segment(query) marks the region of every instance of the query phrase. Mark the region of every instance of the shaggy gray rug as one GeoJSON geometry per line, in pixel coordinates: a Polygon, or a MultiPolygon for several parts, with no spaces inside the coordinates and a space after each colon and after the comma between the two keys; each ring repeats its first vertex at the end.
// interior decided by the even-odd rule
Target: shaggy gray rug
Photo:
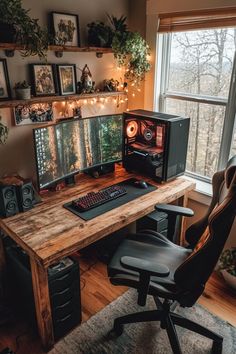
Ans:
{"type": "MultiPolygon", "coordinates": [[[[170,354],[172,353],[167,335],[165,330],[160,329],[159,323],[153,322],[125,325],[123,334],[119,337],[115,338],[111,338],[108,334],[113,325],[113,320],[117,317],[130,313],[146,309],[155,309],[153,298],[149,298],[146,308],[140,307],[136,304],[137,297],[136,293],[133,289],[128,291],[91,318],[85,323],[78,327],[63,339],[58,342],[50,354],[116,354],[170,354]]],[[[210,313],[199,305],[196,305],[190,309],[177,308],[176,312],[205,326],[217,333],[221,334],[224,338],[223,354],[231,354],[236,353],[236,328],[218,318],[210,313]]],[[[211,349],[212,341],[194,333],[176,326],[182,350],[184,354],[191,354],[210,353],[211,349]]]]}

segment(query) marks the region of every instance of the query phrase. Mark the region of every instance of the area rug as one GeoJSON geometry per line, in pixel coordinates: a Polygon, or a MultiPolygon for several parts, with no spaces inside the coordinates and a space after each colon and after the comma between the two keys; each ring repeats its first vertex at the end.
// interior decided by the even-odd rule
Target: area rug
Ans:
{"type": "MultiPolygon", "coordinates": [[[[145,309],[136,304],[137,300],[137,293],[132,288],[128,291],[80,326],[78,327],[63,339],[58,342],[50,354],[130,354],[170,354],[172,353],[166,331],[161,329],[158,322],[152,322],[126,325],[123,334],[119,337],[113,338],[108,334],[113,325],[113,320],[117,317],[130,313],[139,311],[145,309]]],[[[180,314],[199,323],[220,334],[224,337],[223,354],[231,354],[236,353],[236,328],[218,318],[199,305],[196,305],[190,309],[177,308],[175,312],[180,314]]],[[[191,354],[210,353],[211,349],[212,341],[186,330],[176,326],[182,350],[184,354],[191,354]]],[[[150,297],[145,308],[146,309],[155,309],[154,300],[150,297]]]]}

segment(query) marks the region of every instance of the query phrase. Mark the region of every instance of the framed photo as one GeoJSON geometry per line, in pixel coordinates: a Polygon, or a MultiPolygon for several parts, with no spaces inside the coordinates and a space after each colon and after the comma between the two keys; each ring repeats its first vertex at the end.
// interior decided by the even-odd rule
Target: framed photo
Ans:
{"type": "Polygon", "coordinates": [[[49,64],[30,64],[31,74],[31,78],[33,93],[36,96],[45,96],[56,95],[57,93],[57,85],[55,69],[55,65],[49,64]]]}
{"type": "Polygon", "coordinates": [[[63,65],[59,64],[58,66],[57,64],[58,77],[58,81],[60,93],[62,95],[71,95],[76,94],[76,68],[75,64],[65,64],[63,65]]]}
{"type": "Polygon", "coordinates": [[[0,59],[0,100],[6,100],[11,99],[11,93],[9,79],[7,67],[7,63],[6,59],[0,59]]]}
{"type": "Polygon", "coordinates": [[[55,42],[55,44],[61,45],[74,46],[80,46],[80,42],[79,23],[78,15],[74,14],[60,13],[56,12],[52,12],[51,15],[51,26],[52,32],[54,36],[55,42]]]}
{"type": "Polygon", "coordinates": [[[38,104],[25,105],[18,104],[14,109],[15,124],[18,126],[21,125],[35,124],[52,122],[53,120],[53,112],[52,103],[36,103],[38,104]]]}

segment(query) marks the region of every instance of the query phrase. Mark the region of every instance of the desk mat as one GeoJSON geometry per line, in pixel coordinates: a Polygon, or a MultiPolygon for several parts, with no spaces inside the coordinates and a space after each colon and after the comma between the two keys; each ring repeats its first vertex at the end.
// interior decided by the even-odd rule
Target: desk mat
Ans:
{"type": "Polygon", "coordinates": [[[119,185],[125,187],[127,194],[124,195],[118,198],[96,207],[87,211],[81,212],[77,211],[72,205],[72,202],[67,203],[62,206],[65,208],[86,221],[92,219],[124,204],[153,191],[157,189],[157,187],[149,183],[147,183],[148,187],[149,188],[143,189],[134,185],[134,182],[138,180],[134,178],[130,178],[114,185],[119,185]]]}

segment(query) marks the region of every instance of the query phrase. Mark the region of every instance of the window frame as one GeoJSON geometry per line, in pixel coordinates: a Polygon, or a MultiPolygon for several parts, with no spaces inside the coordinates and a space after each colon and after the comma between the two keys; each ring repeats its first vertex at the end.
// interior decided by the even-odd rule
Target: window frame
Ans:
{"type": "MultiPolygon", "coordinates": [[[[205,104],[217,105],[225,107],[225,113],[223,125],[217,170],[221,170],[225,168],[230,155],[234,131],[236,111],[229,106],[229,98],[185,93],[174,91],[168,91],[167,87],[169,79],[170,65],[171,48],[172,32],[168,33],[157,33],[157,41],[158,45],[157,50],[157,65],[155,79],[155,87],[154,110],[162,112],[166,112],[166,99],[169,98],[173,99],[205,104]]],[[[211,178],[204,176],[198,174],[190,171],[186,171],[185,174],[197,180],[209,183],[211,183],[211,178]]],[[[231,85],[236,85],[236,80],[232,80],[233,73],[236,66],[236,54],[233,60],[233,66],[231,79],[231,84],[229,90],[231,90],[231,85]]]]}

